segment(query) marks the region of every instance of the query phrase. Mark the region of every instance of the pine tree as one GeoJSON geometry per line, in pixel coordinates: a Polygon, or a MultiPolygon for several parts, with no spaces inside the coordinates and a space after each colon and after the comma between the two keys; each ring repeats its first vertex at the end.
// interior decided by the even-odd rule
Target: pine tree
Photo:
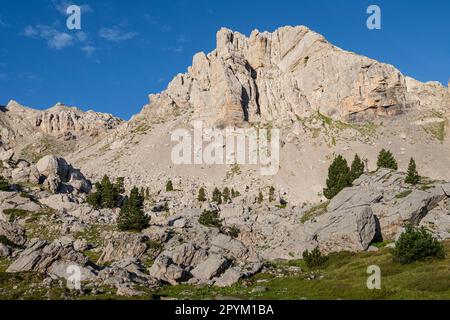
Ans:
{"type": "Polygon", "coordinates": [[[145,200],[150,200],[150,194],[149,187],[146,187],[145,194],[145,200]]]}
{"type": "Polygon", "coordinates": [[[260,205],[264,200],[264,198],[262,193],[260,190],[257,200],[257,201],[260,205]]]}
{"type": "Polygon", "coordinates": [[[231,197],[230,190],[228,187],[225,187],[223,191],[223,199],[224,203],[229,203],[231,201],[231,197]]]}
{"type": "Polygon", "coordinates": [[[398,170],[398,165],[394,157],[391,152],[384,149],[382,149],[378,157],[378,159],[377,163],[378,169],[382,168],[386,168],[394,170],[398,170]]]}
{"type": "Polygon", "coordinates": [[[132,230],[137,231],[141,231],[147,227],[149,222],[149,218],[145,214],[143,210],[144,203],[144,199],[140,193],[138,188],[134,187],[131,191],[129,197],[125,199],[123,207],[121,209],[118,219],[118,226],[119,230],[124,231],[132,230]]]}
{"type": "Polygon", "coordinates": [[[218,205],[222,204],[222,194],[218,188],[215,188],[213,192],[212,198],[212,202],[216,202],[218,205]]]}
{"type": "Polygon", "coordinates": [[[233,188],[231,190],[231,194],[232,198],[236,198],[236,197],[240,196],[240,192],[236,190],[233,188]]]}
{"type": "Polygon", "coordinates": [[[206,197],[206,193],[204,188],[202,186],[199,190],[197,200],[200,202],[205,202],[207,200],[206,197]]]}
{"type": "Polygon", "coordinates": [[[347,162],[341,155],[338,155],[330,166],[328,170],[328,177],[326,183],[327,187],[323,191],[324,196],[328,199],[331,199],[339,193],[343,189],[351,185],[349,174],[350,172],[347,162]]]}
{"type": "Polygon", "coordinates": [[[118,195],[115,188],[114,187],[109,178],[106,174],[102,179],[101,184],[101,204],[102,208],[115,208],[117,205],[117,199],[118,195]]]}
{"type": "Polygon", "coordinates": [[[349,172],[350,178],[349,176],[351,184],[352,183],[361,176],[364,172],[365,167],[364,164],[358,155],[357,153],[351,165],[350,174],[349,172]]]}
{"type": "Polygon", "coordinates": [[[418,173],[416,168],[416,164],[413,158],[411,158],[408,168],[407,177],[406,175],[405,182],[409,184],[415,185],[420,182],[421,179],[418,173]]]}
{"type": "Polygon", "coordinates": [[[124,178],[122,177],[118,177],[115,182],[114,185],[114,187],[116,191],[118,194],[121,194],[125,193],[124,180],[124,178]]]}
{"type": "Polygon", "coordinates": [[[269,190],[269,202],[271,202],[275,201],[275,189],[272,185],[269,190]]]}
{"type": "Polygon", "coordinates": [[[171,180],[169,180],[166,184],[166,191],[169,192],[173,191],[174,190],[173,185],[171,180]]]}

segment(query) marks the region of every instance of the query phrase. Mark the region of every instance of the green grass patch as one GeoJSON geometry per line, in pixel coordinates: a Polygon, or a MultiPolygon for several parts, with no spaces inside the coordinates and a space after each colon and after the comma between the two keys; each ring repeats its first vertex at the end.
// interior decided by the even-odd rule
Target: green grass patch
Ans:
{"type": "Polygon", "coordinates": [[[407,190],[405,191],[404,191],[396,195],[395,198],[400,199],[405,198],[411,194],[412,192],[412,190],[407,190]]]}
{"type": "Polygon", "coordinates": [[[328,201],[311,208],[304,213],[300,221],[303,224],[327,212],[327,206],[329,205],[329,201],[328,201]]]}

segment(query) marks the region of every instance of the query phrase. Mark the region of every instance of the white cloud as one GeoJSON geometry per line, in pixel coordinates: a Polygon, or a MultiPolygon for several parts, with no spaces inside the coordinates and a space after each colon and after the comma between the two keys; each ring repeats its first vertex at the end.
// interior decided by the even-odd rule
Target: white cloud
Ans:
{"type": "Polygon", "coordinates": [[[170,32],[173,28],[172,26],[168,25],[165,25],[161,26],[160,30],[163,32],[170,32]]]}
{"type": "Polygon", "coordinates": [[[89,45],[79,48],[86,53],[86,55],[90,57],[91,56],[96,52],[96,48],[95,47],[91,45],[89,45]]]}
{"type": "Polygon", "coordinates": [[[137,32],[126,32],[119,28],[120,27],[114,26],[116,27],[108,28],[101,28],[99,31],[99,36],[109,41],[115,42],[117,43],[135,38],[138,34],[137,32]]]}
{"type": "Polygon", "coordinates": [[[49,26],[43,25],[38,25],[34,27],[32,26],[27,26],[24,30],[23,34],[28,37],[39,38],[46,40],[48,47],[54,49],[59,50],[63,49],[67,47],[73,46],[75,40],[74,37],[67,33],[59,31],[49,26]]]}
{"type": "Polygon", "coordinates": [[[27,26],[24,30],[22,35],[33,38],[40,38],[46,40],[48,47],[53,49],[60,50],[64,49],[64,48],[73,46],[76,43],[83,43],[87,41],[88,37],[86,33],[82,32],[77,32],[76,34],[72,35],[68,33],[59,31],[51,26],[43,25],[39,25],[35,26],[27,26]]]}

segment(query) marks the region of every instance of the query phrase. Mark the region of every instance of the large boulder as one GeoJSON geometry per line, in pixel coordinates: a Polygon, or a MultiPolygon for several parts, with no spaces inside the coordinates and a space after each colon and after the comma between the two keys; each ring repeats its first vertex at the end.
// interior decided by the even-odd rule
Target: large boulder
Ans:
{"type": "Polygon", "coordinates": [[[0,220],[0,236],[3,236],[13,243],[18,246],[23,246],[26,242],[27,241],[25,229],[19,225],[15,223],[11,223],[7,221],[4,221],[0,220]]]}
{"type": "Polygon", "coordinates": [[[51,155],[47,155],[39,160],[36,165],[37,168],[40,174],[47,177],[54,175],[59,177],[63,181],[67,181],[69,173],[70,167],[68,163],[62,158],[51,155]]]}
{"type": "Polygon", "coordinates": [[[22,251],[16,260],[8,267],[7,272],[22,272],[33,271],[41,273],[50,274],[55,271],[57,276],[61,276],[62,271],[62,266],[75,265],[81,267],[85,267],[88,265],[89,259],[82,254],[74,250],[73,245],[73,240],[65,237],[55,240],[54,242],[50,243],[44,240],[40,240],[36,239],[30,243],[26,249],[22,251]]]}
{"type": "Polygon", "coordinates": [[[105,248],[100,257],[98,263],[101,264],[117,261],[123,260],[129,258],[139,258],[147,251],[148,247],[147,240],[149,239],[145,236],[140,234],[136,234],[119,232],[113,235],[108,241],[105,248]]]}
{"type": "Polygon", "coordinates": [[[317,243],[321,250],[325,252],[348,251],[362,251],[367,249],[374,238],[376,234],[376,221],[370,206],[361,206],[352,208],[334,211],[319,218],[311,227],[315,229],[313,238],[317,243]]]}

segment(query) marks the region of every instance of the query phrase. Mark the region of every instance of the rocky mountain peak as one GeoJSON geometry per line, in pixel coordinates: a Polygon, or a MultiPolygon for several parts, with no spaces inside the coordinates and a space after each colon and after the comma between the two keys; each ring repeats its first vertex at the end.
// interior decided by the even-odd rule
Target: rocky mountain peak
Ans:
{"type": "MultiPolygon", "coordinates": [[[[242,125],[246,123],[263,122],[291,123],[318,111],[332,118],[347,121],[365,121],[380,117],[393,116],[407,111],[418,102],[416,93],[410,94],[405,76],[394,67],[341,49],[331,44],[321,35],[303,26],[285,26],[271,33],[254,30],[249,37],[225,28],[220,29],[217,34],[217,48],[208,54],[201,52],[194,55],[192,65],[186,73],[177,75],[162,93],[150,95],[150,103],[144,108],[142,115],[152,118],[155,114],[162,114],[179,109],[192,109],[194,117],[215,126],[242,125]]],[[[434,105],[445,105],[449,95],[447,89],[445,95],[438,94],[434,99],[434,105]]]]}

